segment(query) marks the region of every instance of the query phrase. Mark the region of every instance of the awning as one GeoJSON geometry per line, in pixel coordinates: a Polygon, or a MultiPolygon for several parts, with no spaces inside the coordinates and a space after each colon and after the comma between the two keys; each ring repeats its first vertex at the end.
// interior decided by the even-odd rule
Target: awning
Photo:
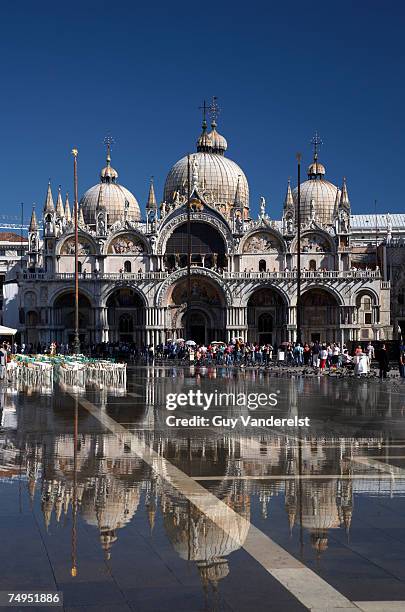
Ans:
{"type": "Polygon", "coordinates": [[[0,325],[0,336],[13,336],[17,333],[17,329],[11,328],[4,326],[0,325]]]}

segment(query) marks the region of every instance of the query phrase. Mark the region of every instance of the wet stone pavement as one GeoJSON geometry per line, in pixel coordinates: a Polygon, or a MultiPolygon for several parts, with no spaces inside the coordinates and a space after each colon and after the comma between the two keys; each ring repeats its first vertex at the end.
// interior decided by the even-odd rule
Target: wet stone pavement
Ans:
{"type": "Polygon", "coordinates": [[[63,591],[65,611],[234,611],[358,610],[387,612],[405,609],[405,385],[400,381],[292,377],[277,379],[264,371],[162,366],[129,366],[127,391],[112,389],[52,389],[1,388],[0,471],[0,591],[63,591]],[[245,405],[217,405],[202,414],[206,417],[238,418],[235,427],[171,427],[165,422],[169,414],[186,419],[204,411],[187,405],[170,412],[166,409],[166,394],[192,391],[207,393],[277,393],[278,405],[249,411],[245,405]],[[310,417],[310,427],[243,427],[240,416],[262,418],[310,417]]]}

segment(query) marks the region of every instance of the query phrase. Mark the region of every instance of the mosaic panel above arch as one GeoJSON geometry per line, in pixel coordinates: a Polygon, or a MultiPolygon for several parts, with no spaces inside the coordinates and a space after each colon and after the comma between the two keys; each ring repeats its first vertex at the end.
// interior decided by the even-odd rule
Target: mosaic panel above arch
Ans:
{"type": "Polygon", "coordinates": [[[132,234],[122,234],[112,239],[108,247],[108,254],[123,255],[121,254],[130,255],[138,255],[143,253],[145,249],[143,243],[137,237],[132,234]]]}

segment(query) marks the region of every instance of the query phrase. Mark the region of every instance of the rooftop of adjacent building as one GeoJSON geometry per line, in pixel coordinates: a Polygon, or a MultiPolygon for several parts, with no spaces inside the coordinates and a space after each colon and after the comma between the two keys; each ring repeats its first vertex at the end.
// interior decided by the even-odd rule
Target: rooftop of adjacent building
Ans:
{"type": "Polygon", "coordinates": [[[28,238],[24,236],[22,236],[13,232],[0,232],[0,243],[4,242],[9,243],[28,243],[28,238]]]}

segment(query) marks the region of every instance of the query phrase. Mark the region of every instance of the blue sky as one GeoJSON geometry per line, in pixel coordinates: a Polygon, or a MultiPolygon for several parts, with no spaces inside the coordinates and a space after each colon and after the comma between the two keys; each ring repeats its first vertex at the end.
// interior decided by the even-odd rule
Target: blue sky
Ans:
{"type": "Polygon", "coordinates": [[[131,190],[144,208],[150,175],[154,175],[157,195],[161,197],[165,176],[176,160],[195,148],[201,122],[199,107],[203,99],[218,95],[220,107],[219,130],[228,139],[228,156],[242,167],[250,181],[252,213],[257,214],[259,195],[265,195],[271,218],[279,217],[289,175],[295,180],[295,153],[301,150],[305,167],[311,160],[311,138],[316,129],[324,141],[320,154],[330,180],[339,184],[346,175],[353,213],[373,212],[376,198],[379,212],[405,212],[403,195],[405,87],[404,70],[404,49],[405,5],[401,2],[292,2],[163,2],[146,3],[101,1],[77,3],[23,2],[8,5],[0,27],[2,66],[0,107],[2,122],[2,193],[0,215],[18,215],[18,204],[24,201],[27,218],[33,202],[41,209],[49,176],[56,191],[58,185],[72,193],[72,146],[79,148],[79,193],[96,183],[104,160],[103,137],[110,132],[117,142],[111,155],[121,183],[131,190]]]}

